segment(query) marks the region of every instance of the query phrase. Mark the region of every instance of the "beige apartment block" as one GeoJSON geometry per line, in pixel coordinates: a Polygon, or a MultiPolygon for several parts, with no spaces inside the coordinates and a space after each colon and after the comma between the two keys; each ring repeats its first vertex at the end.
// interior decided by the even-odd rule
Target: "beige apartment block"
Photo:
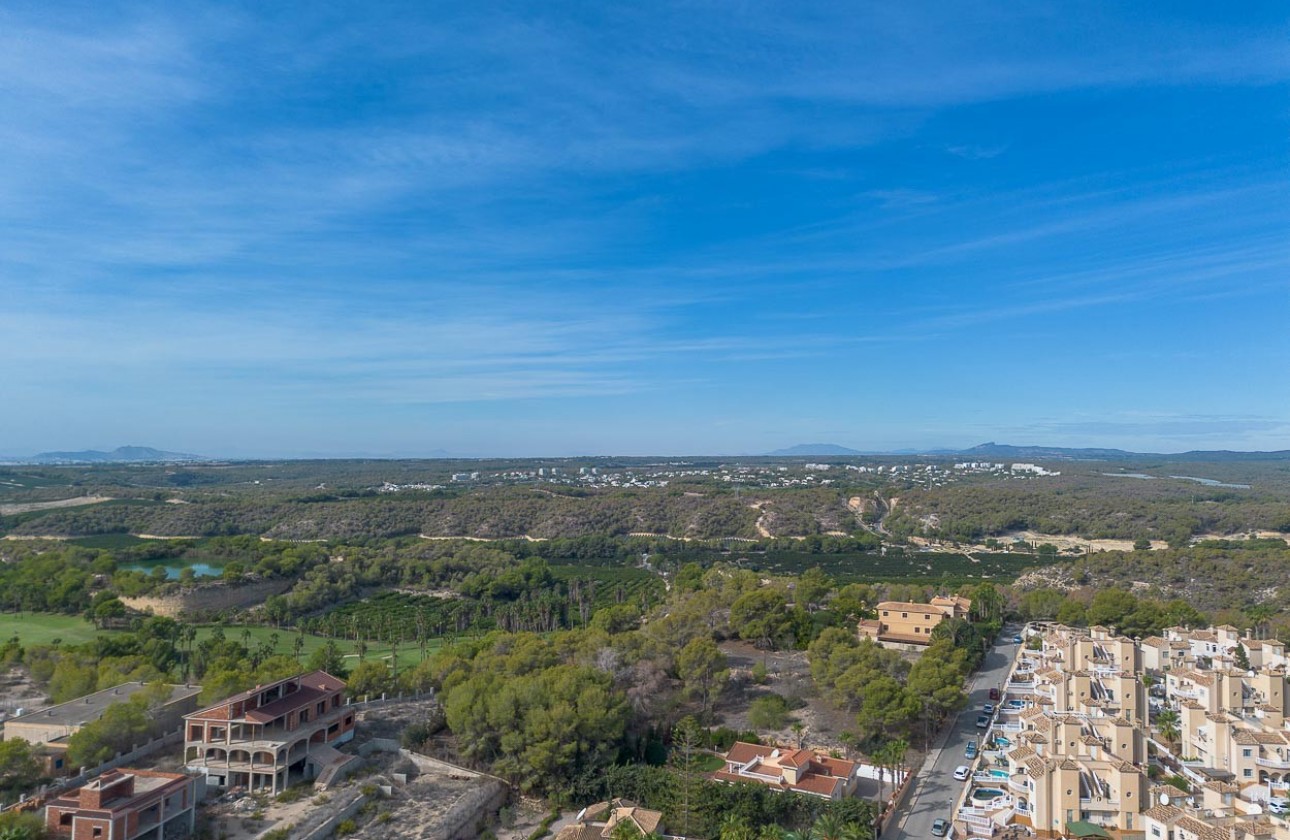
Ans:
{"type": "Polygon", "coordinates": [[[937,596],[928,603],[901,602],[889,601],[876,604],[877,619],[861,620],[857,628],[861,636],[888,643],[926,645],[930,643],[930,636],[935,627],[944,620],[967,617],[971,608],[971,600],[958,596],[941,597],[937,596]]]}

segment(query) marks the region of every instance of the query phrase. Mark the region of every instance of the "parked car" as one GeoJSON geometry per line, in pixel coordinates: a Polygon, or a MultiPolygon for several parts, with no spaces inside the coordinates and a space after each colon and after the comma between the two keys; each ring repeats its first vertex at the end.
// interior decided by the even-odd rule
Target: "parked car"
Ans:
{"type": "Polygon", "coordinates": [[[967,780],[971,773],[969,766],[965,765],[959,765],[954,771],[953,775],[955,780],[962,781],[967,780]]]}
{"type": "Polygon", "coordinates": [[[1024,639],[1019,635],[1015,635],[1013,638],[1013,644],[1022,644],[1024,639]]]}
{"type": "Polygon", "coordinates": [[[971,741],[967,743],[965,750],[965,758],[971,760],[977,758],[978,748],[975,741],[971,741]]]}
{"type": "Polygon", "coordinates": [[[988,728],[990,724],[990,719],[988,715],[979,715],[976,721],[976,727],[984,729],[988,728]]]}
{"type": "Polygon", "coordinates": [[[937,818],[933,823],[931,829],[931,834],[933,837],[942,838],[946,837],[950,829],[950,825],[948,821],[942,818],[937,818]]]}
{"type": "Polygon", "coordinates": [[[994,713],[995,709],[994,704],[988,703],[984,705],[983,710],[983,714],[990,715],[994,713]]]}
{"type": "Polygon", "coordinates": [[[1001,699],[1001,694],[999,688],[990,688],[989,691],[989,699],[992,701],[997,701],[1001,699]]]}
{"type": "Polygon", "coordinates": [[[1280,815],[1284,815],[1290,812],[1290,801],[1283,799],[1272,799],[1268,801],[1268,811],[1273,814],[1280,815]]]}

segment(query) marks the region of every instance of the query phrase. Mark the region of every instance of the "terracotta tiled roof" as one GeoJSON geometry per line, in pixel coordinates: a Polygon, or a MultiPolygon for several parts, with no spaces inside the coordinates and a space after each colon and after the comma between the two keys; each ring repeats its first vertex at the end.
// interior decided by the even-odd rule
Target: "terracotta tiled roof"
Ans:
{"type": "Polygon", "coordinates": [[[1171,823],[1186,815],[1184,811],[1176,806],[1165,804],[1158,804],[1143,812],[1143,816],[1151,818],[1164,823],[1171,823]]]}
{"type": "Polygon", "coordinates": [[[601,828],[593,826],[580,824],[573,824],[564,827],[555,837],[555,840],[601,840],[601,828]]]}
{"type": "Polygon", "coordinates": [[[601,837],[610,837],[614,828],[619,822],[628,821],[635,824],[643,834],[647,835],[652,833],[658,828],[663,816],[661,812],[630,805],[615,808],[601,833],[601,837]]]}
{"type": "Polygon", "coordinates": [[[791,789],[804,791],[832,797],[838,795],[843,784],[843,780],[839,778],[821,775],[813,773],[809,773],[802,777],[797,785],[790,785],[791,789]]]}
{"type": "Polygon", "coordinates": [[[799,768],[809,764],[813,758],[813,754],[810,750],[800,749],[799,750],[787,751],[781,755],[779,762],[783,766],[787,766],[799,768]]]}
{"type": "MultiPolygon", "coordinates": [[[[248,700],[264,691],[295,680],[299,680],[300,690],[308,688],[328,692],[344,689],[346,685],[343,681],[321,670],[316,670],[299,676],[286,678],[265,684],[230,696],[212,706],[194,713],[186,717],[222,717],[227,720],[229,706],[248,700]]],[[[283,700],[296,696],[290,693],[283,700]]],[[[271,706],[280,701],[274,701],[271,706]]]]}
{"type": "Polygon", "coordinates": [[[1203,840],[1229,840],[1230,834],[1228,830],[1202,821],[1190,816],[1183,816],[1176,823],[1176,827],[1199,836],[1203,840]]]}
{"type": "Polygon", "coordinates": [[[603,829],[598,826],[592,826],[574,825],[561,828],[560,833],[556,835],[556,840],[601,840],[600,833],[603,829]]]}
{"type": "Polygon", "coordinates": [[[743,764],[755,758],[766,758],[777,748],[767,745],[756,745],[743,742],[735,742],[727,753],[726,761],[743,764]]]}
{"type": "Polygon", "coordinates": [[[271,722],[276,718],[294,710],[304,707],[311,707],[319,700],[328,696],[328,692],[313,688],[302,687],[298,690],[256,709],[247,712],[244,717],[248,720],[266,724],[271,722]]]}
{"type": "Polygon", "coordinates": [[[943,609],[932,604],[890,601],[892,602],[881,602],[876,605],[877,610],[913,612],[919,612],[927,614],[945,615],[943,609]]]}
{"type": "Polygon", "coordinates": [[[814,759],[830,774],[839,777],[849,777],[854,771],[856,766],[856,762],[848,760],[834,758],[830,756],[818,756],[814,759]]]}

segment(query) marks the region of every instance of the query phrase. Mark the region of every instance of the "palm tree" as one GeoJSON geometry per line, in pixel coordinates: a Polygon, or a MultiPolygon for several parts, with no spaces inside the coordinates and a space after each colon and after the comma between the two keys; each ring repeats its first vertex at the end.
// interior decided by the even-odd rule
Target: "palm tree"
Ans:
{"type": "Polygon", "coordinates": [[[841,836],[843,840],[872,840],[872,831],[870,827],[858,822],[853,822],[847,824],[844,828],[841,836]]]}
{"type": "Polygon", "coordinates": [[[843,833],[847,826],[836,814],[826,813],[817,819],[812,828],[811,834],[815,840],[843,840],[843,833]]]}
{"type": "Polygon", "coordinates": [[[803,737],[807,727],[799,721],[794,721],[790,727],[796,738],[796,745],[799,750],[803,748],[803,737]]]}
{"type": "Polygon", "coordinates": [[[1172,746],[1176,743],[1179,736],[1179,715],[1175,710],[1166,709],[1156,716],[1155,724],[1160,737],[1172,746]]]}
{"type": "Polygon", "coordinates": [[[638,826],[634,822],[625,819],[617,822],[614,826],[609,836],[611,840],[635,840],[643,837],[642,833],[638,826]]]}
{"type": "Polygon", "coordinates": [[[727,814],[721,825],[719,833],[719,840],[755,840],[754,830],[748,825],[746,821],[734,814],[727,814]]]}

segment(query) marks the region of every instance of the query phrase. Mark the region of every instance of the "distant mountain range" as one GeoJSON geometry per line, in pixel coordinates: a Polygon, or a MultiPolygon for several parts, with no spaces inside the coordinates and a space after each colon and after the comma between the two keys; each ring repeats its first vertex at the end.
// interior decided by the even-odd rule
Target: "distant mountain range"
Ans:
{"type": "Polygon", "coordinates": [[[865,452],[833,444],[802,444],[768,453],[769,457],[813,457],[828,456],[839,457],[891,455],[955,456],[970,459],[982,458],[1012,460],[1024,459],[1032,460],[1138,461],[1155,459],[1174,461],[1209,462],[1240,461],[1275,461],[1290,460],[1290,450],[1251,452],[1220,450],[1209,451],[1197,450],[1180,453],[1138,453],[1119,449],[1018,446],[990,442],[966,449],[902,450],[894,452],[865,452]]]}
{"type": "Polygon", "coordinates": [[[868,453],[863,452],[834,444],[822,443],[814,444],[801,444],[767,453],[770,456],[794,457],[813,456],[833,456],[837,457],[860,456],[868,453]]]}
{"type": "Polygon", "coordinates": [[[135,446],[121,446],[109,452],[94,450],[45,452],[29,457],[12,459],[26,463],[47,464],[116,463],[143,462],[192,462],[209,460],[205,456],[164,451],[149,447],[135,446]]]}

